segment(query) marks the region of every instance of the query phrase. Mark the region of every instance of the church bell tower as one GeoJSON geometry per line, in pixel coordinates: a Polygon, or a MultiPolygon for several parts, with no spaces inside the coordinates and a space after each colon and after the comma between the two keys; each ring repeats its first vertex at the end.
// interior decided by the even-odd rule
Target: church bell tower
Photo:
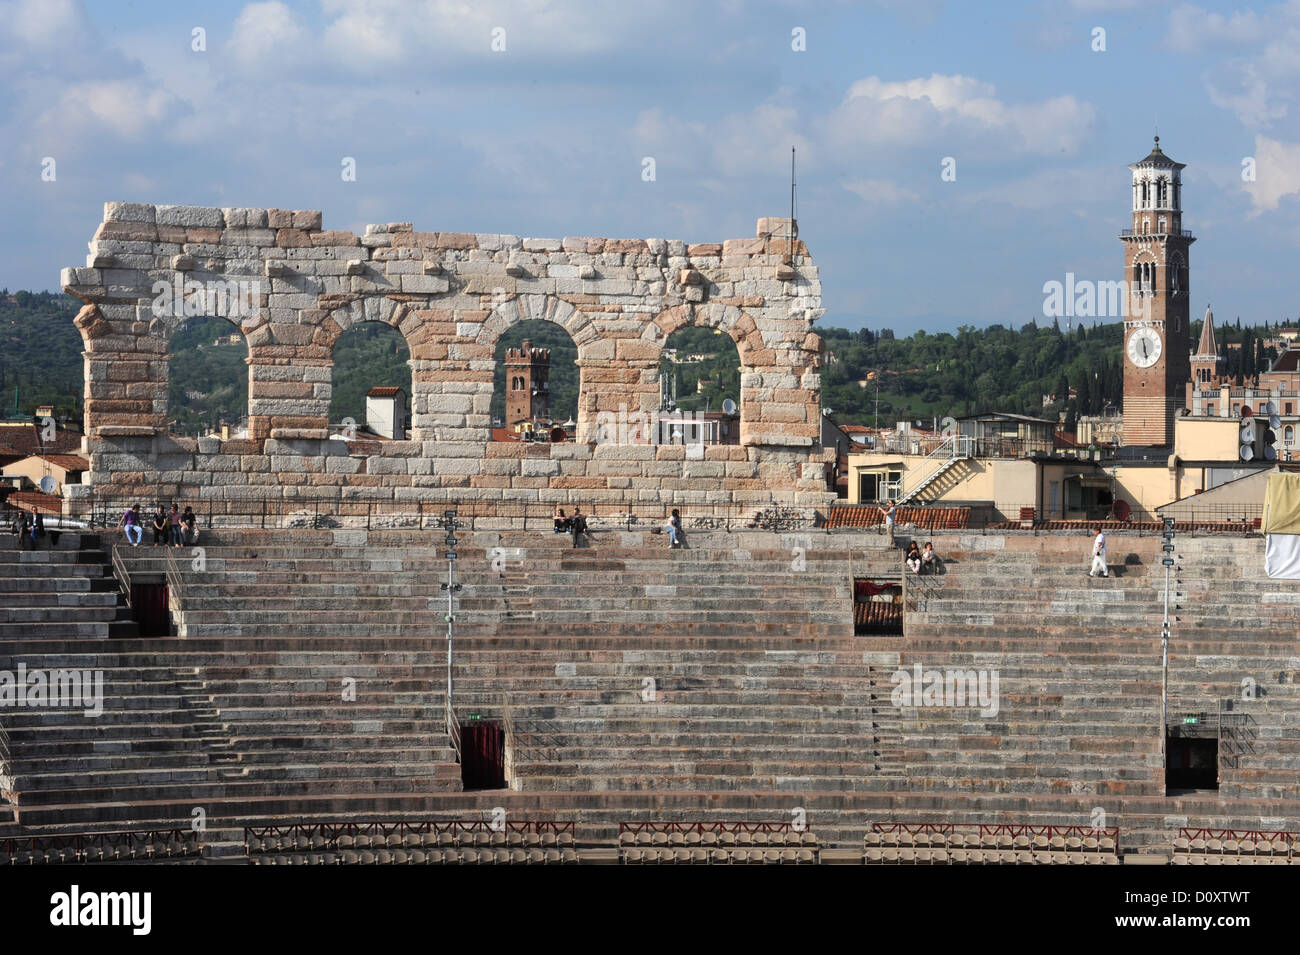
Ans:
{"type": "Polygon", "coordinates": [[[1123,444],[1167,448],[1173,446],[1175,421],[1181,409],[1190,373],[1189,289],[1189,248],[1195,237],[1181,226],[1181,172],[1185,165],[1174,161],[1161,151],[1158,135],[1150,155],[1128,167],[1132,172],[1132,226],[1119,236],[1125,247],[1125,275],[1123,444]]]}

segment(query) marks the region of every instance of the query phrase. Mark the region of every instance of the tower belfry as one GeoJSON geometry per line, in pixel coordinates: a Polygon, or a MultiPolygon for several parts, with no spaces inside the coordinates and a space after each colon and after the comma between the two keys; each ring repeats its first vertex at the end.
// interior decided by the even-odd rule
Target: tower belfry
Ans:
{"type": "Polygon", "coordinates": [[[1176,162],[1162,152],[1157,135],[1150,155],[1128,166],[1132,173],[1132,226],[1119,235],[1125,246],[1125,279],[1123,439],[1125,445],[1168,447],[1173,444],[1175,422],[1191,372],[1189,304],[1189,248],[1195,237],[1182,228],[1181,173],[1186,164],[1176,162]]]}
{"type": "Polygon", "coordinates": [[[514,428],[521,423],[533,423],[549,418],[549,349],[533,348],[530,340],[524,340],[520,347],[507,349],[506,356],[506,412],[504,424],[508,428],[514,428]]]}

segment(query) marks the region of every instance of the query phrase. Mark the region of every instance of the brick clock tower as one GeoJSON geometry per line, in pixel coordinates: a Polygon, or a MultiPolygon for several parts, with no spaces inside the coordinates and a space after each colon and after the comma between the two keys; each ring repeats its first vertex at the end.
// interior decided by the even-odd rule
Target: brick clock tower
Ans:
{"type": "Polygon", "coordinates": [[[1123,231],[1120,237],[1125,246],[1125,274],[1128,310],[1124,320],[1123,444],[1141,446],[1172,447],[1174,439],[1174,423],[1182,407],[1190,372],[1189,289],[1189,248],[1195,237],[1181,227],[1181,171],[1186,165],[1172,160],[1161,151],[1158,135],[1150,155],[1128,167],[1132,170],[1132,227],[1123,231]]]}
{"type": "Polygon", "coordinates": [[[505,427],[512,428],[521,421],[531,422],[548,418],[549,410],[549,349],[533,348],[530,340],[524,340],[519,349],[507,348],[505,361],[507,378],[505,427]]]}

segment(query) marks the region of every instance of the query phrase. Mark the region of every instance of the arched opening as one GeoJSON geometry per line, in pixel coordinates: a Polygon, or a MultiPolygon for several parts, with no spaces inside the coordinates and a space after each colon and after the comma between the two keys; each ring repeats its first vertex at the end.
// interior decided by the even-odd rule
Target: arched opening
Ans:
{"type": "Polygon", "coordinates": [[[333,347],[329,420],[331,428],[338,428],[348,433],[404,440],[409,433],[412,384],[409,348],[401,333],[388,324],[370,321],[358,323],[342,333],[333,347]]]}
{"type": "Polygon", "coordinates": [[[216,434],[230,438],[247,437],[249,394],[248,343],[238,324],[226,318],[217,316],[195,316],[182,321],[169,340],[167,426],[173,434],[188,436],[216,434]]]}
{"type": "Polygon", "coordinates": [[[546,320],[532,319],[517,323],[502,334],[496,343],[492,401],[490,407],[493,440],[575,440],[580,384],[577,345],[562,326],[546,320]]]}
{"type": "Polygon", "coordinates": [[[673,331],[665,342],[660,363],[660,385],[661,433],[656,436],[659,443],[739,444],[741,411],[740,356],[736,344],[728,334],[719,327],[686,326],[673,331]]]}

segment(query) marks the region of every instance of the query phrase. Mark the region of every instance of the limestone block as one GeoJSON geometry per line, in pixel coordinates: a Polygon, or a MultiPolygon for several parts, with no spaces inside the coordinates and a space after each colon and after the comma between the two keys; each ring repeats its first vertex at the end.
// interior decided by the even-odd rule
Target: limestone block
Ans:
{"type": "Polygon", "coordinates": [[[193,256],[188,254],[181,254],[173,257],[171,261],[171,267],[177,271],[189,271],[195,269],[195,260],[193,256]]]}
{"type": "Polygon", "coordinates": [[[447,279],[431,274],[401,274],[400,279],[400,288],[403,293],[432,294],[439,294],[449,292],[450,284],[447,279]]]}
{"type": "Polygon", "coordinates": [[[104,207],[103,222],[138,222],[153,223],[157,222],[155,206],[149,204],[122,202],[105,202],[104,207]]]}
{"type": "Polygon", "coordinates": [[[222,210],[217,208],[177,205],[160,205],[155,207],[157,224],[177,226],[188,228],[224,229],[226,225],[222,210]]]}
{"type": "Polygon", "coordinates": [[[524,238],[522,245],[523,250],[529,252],[560,252],[563,246],[561,240],[548,238],[524,238]]]}

